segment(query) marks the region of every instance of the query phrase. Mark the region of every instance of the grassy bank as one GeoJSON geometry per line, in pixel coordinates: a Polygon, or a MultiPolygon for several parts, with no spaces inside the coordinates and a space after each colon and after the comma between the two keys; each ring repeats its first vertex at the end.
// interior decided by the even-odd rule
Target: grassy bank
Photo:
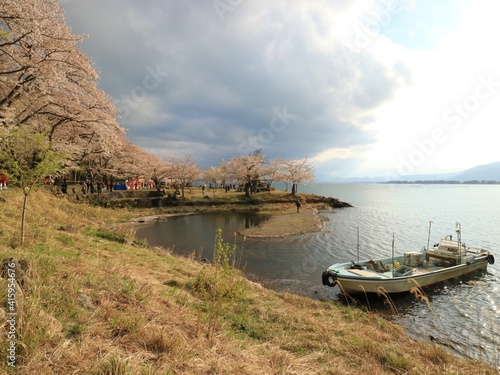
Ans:
{"type": "Polygon", "coordinates": [[[110,193],[85,195],[71,193],[66,197],[75,202],[85,201],[90,204],[108,208],[161,208],[170,212],[177,211],[185,212],[195,210],[207,211],[212,210],[222,211],[227,210],[261,211],[262,209],[281,210],[295,205],[298,198],[305,207],[350,207],[350,205],[337,199],[310,194],[300,194],[292,195],[288,192],[279,190],[256,193],[246,197],[243,193],[232,190],[225,192],[221,189],[209,191],[194,187],[186,190],[184,197],[175,193],[173,189],[168,189],[164,191],[148,190],[140,190],[114,191],[110,193]]]}
{"type": "Polygon", "coordinates": [[[130,229],[111,231],[113,223],[128,221],[135,217],[166,213],[142,209],[107,209],[74,203],[41,191],[30,196],[25,246],[18,245],[22,200],[20,192],[10,190],[1,192],[0,255],[28,261],[28,268],[15,293],[17,312],[14,324],[7,319],[9,280],[0,279],[0,318],[5,322],[0,339],[0,373],[43,374],[342,374],[498,374],[484,363],[456,358],[435,344],[418,342],[407,337],[401,328],[374,314],[357,309],[267,290],[246,280],[226,264],[233,248],[221,242],[218,265],[205,264],[136,242],[130,229]],[[16,335],[15,367],[10,367],[5,354],[9,351],[11,333],[16,335]]]}

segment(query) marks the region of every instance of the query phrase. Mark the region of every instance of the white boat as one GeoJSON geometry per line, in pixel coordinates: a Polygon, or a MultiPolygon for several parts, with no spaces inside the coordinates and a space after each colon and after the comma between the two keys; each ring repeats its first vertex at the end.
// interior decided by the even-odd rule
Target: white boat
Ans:
{"type": "Polygon", "coordinates": [[[343,293],[395,293],[408,292],[415,287],[423,287],[435,284],[479,270],[486,269],[488,264],[494,264],[494,255],[485,249],[467,247],[461,240],[461,233],[460,224],[457,222],[457,239],[453,241],[452,236],[448,236],[430,248],[429,243],[419,252],[407,252],[402,255],[378,259],[334,264],[324,271],[322,275],[322,284],[332,287],[338,285],[343,293]]]}

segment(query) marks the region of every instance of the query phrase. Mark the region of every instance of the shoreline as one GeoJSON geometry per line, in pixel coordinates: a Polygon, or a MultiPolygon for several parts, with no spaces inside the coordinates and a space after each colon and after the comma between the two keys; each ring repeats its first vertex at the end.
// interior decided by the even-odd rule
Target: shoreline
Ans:
{"type": "Polygon", "coordinates": [[[199,214],[198,212],[188,212],[184,213],[173,213],[154,215],[148,216],[144,216],[131,219],[130,222],[132,224],[140,224],[153,222],[160,221],[167,218],[183,216],[191,216],[199,214]]]}
{"type": "MultiPolygon", "coordinates": [[[[321,231],[327,218],[321,215],[316,205],[306,206],[297,212],[295,206],[291,207],[287,203],[285,207],[278,205],[276,210],[276,205],[264,205],[262,211],[257,212],[257,214],[268,218],[257,226],[246,228],[236,233],[244,237],[260,239],[273,238],[282,238],[290,236],[312,233],[321,231]]],[[[149,224],[170,218],[177,217],[199,215],[207,211],[197,211],[193,212],[189,212],[169,213],[137,217],[133,218],[126,222],[114,225],[114,226],[149,224]]],[[[221,212],[235,212],[235,210],[221,210],[221,212]]]]}
{"type": "MultiPolygon", "coordinates": [[[[192,194],[185,198],[180,198],[164,206],[160,205],[160,210],[152,215],[133,217],[126,222],[118,225],[130,225],[149,224],[174,217],[196,215],[211,212],[246,212],[259,215],[264,219],[258,226],[240,229],[237,234],[241,236],[258,239],[275,238],[280,238],[317,232],[321,231],[327,218],[320,214],[320,209],[353,207],[348,203],[342,202],[336,198],[326,197],[310,194],[298,194],[293,196],[285,192],[276,191],[271,194],[256,194],[249,198],[242,197],[240,193],[232,192],[222,195],[211,197],[192,194]],[[297,199],[302,203],[301,212],[297,212],[296,203],[297,199]]],[[[158,198],[145,198],[144,194],[149,196],[151,192],[147,193],[141,192],[128,192],[130,196],[137,195],[144,200],[140,206],[146,208],[151,199],[158,198]]],[[[117,199],[121,207],[125,206],[127,201],[131,202],[130,197],[117,199]]],[[[112,203],[112,199],[107,203],[112,203]]]]}
{"type": "Polygon", "coordinates": [[[270,215],[269,219],[257,226],[245,229],[237,233],[245,237],[262,239],[269,238],[282,238],[290,236],[317,232],[322,230],[324,226],[324,222],[329,219],[320,215],[318,208],[308,208],[302,209],[298,214],[294,207],[284,212],[271,214],[270,215]]]}

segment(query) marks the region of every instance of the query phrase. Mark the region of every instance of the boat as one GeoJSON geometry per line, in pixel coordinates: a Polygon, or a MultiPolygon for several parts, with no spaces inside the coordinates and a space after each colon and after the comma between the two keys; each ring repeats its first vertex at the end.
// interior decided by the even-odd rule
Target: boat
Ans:
{"type": "Polygon", "coordinates": [[[423,246],[422,251],[406,252],[398,256],[394,256],[394,235],[392,245],[392,257],[359,261],[359,239],[358,243],[358,258],[356,262],[338,263],[327,268],[322,274],[322,284],[331,287],[338,286],[344,294],[363,293],[378,293],[376,294],[409,292],[416,287],[424,287],[432,285],[480,270],[485,270],[488,264],[494,264],[494,255],[485,249],[468,247],[461,241],[461,225],[457,223],[457,238],[453,239],[450,234],[431,247],[429,245],[431,221],[429,227],[429,236],[427,247],[423,246]]]}

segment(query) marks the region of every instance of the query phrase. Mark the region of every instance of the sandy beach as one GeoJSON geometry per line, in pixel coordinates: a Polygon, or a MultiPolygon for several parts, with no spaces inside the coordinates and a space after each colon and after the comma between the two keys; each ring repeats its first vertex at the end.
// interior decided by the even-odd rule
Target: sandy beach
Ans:
{"type": "Polygon", "coordinates": [[[279,213],[272,214],[269,219],[258,226],[243,230],[240,234],[247,237],[264,238],[275,238],[314,232],[318,231],[322,229],[325,218],[321,216],[316,208],[309,208],[301,209],[298,214],[295,207],[279,213]]]}

